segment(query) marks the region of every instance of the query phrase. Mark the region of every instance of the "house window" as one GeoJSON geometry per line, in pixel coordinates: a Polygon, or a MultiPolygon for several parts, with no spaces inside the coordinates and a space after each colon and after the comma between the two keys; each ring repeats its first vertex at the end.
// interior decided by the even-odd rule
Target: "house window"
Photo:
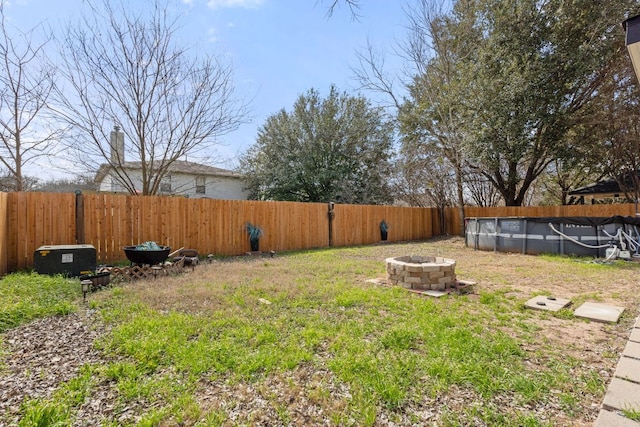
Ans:
{"type": "Polygon", "coordinates": [[[171,193],[171,177],[172,176],[168,175],[163,178],[162,179],[160,186],[160,192],[163,193],[171,193]]]}
{"type": "Polygon", "coordinates": [[[197,176],[196,179],[196,193],[199,194],[205,194],[206,190],[206,177],[202,176],[197,176]]]}

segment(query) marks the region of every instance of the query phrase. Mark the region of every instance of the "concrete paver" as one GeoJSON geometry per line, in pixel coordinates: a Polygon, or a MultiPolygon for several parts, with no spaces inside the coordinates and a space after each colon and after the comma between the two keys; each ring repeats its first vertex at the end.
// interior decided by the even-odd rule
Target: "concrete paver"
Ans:
{"type": "Polygon", "coordinates": [[[539,295],[527,301],[525,304],[526,307],[539,310],[557,311],[567,306],[571,303],[571,300],[559,298],[550,297],[542,295],[539,295]]]}
{"type": "Polygon", "coordinates": [[[628,341],[622,354],[624,356],[636,359],[640,359],[640,343],[631,341],[628,341]]]}
{"type": "Polygon", "coordinates": [[[640,359],[636,359],[622,356],[619,360],[614,376],[618,378],[624,379],[640,384],[640,359]]]}
{"type": "Polygon", "coordinates": [[[629,419],[625,417],[621,410],[626,409],[640,410],[640,384],[637,382],[640,378],[640,345],[638,333],[640,329],[640,316],[638,316],[635,323],[635,327],[632,329],[629,340],[618,363],[617,367],[611,382],[608,387],[599,415],[593,427],[640,427],[640,423],[629,419]]]}
{"type": "Polygon", "coordinates": [[[614,377],[611,382],[605,395],[603,403],[603,408],[610,411],[623,410],[640,410],[640,384],[634,383],[629,381],[614,377]]]}
{"type": "Polygon", "coordinates": [[[448,295],[448,293],[440,291],[434,290],[428,290],[421,292],[426,295],[438,298],[443,296],[448,295]]]}
{"type": "Polygon", "coordinates": [[[604,410],[600,411],[599,415],[593,427],[636,427],[640,426],[640,423],[636,422],[614,412],[604,410]]]}
{"type": "Polygon", "coordinates": [[[575,316],[585,318],[596,321],[608,323],[617,323],[624,310],[624,308],[601,303],[585,302],[573,312],[575,316]]]}
{"type": "Polygon", "coordinates": [[[640,423],[639,423],[628,418],[615,412],[607,411],[600,411],[598,418],[593,426],[594,427],[636,427],[640,426],[640,423]]]}

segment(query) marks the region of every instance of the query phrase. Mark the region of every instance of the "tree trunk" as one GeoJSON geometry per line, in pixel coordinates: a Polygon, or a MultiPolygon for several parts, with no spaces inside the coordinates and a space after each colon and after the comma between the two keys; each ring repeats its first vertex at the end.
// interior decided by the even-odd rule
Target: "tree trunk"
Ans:
{"type": "Polygon", "coordinates": [[[461,167],[457,165],[456,176],[457,198],[458,205],[458,209],[460,221],[460,227],[459,232],[461,236],[465,236],[465,211],[464,196],[463,181],[461,167]]]}

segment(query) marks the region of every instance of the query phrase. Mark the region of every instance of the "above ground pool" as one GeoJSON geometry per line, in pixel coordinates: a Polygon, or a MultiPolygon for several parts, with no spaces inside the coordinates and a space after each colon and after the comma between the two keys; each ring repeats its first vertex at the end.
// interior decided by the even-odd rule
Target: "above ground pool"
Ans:
{"type": "Polygon", "coordinates": [[[505,252],[518,252],[524,254],[538,254],[545,253],[614,258],[625,258],[638,257],[640,234],[640,218],[616,216],[603,218],[599,217],[569,217],[537,218],[531,217],[465,218],[465,237],[466,245],[475,249],[505,252]]]}

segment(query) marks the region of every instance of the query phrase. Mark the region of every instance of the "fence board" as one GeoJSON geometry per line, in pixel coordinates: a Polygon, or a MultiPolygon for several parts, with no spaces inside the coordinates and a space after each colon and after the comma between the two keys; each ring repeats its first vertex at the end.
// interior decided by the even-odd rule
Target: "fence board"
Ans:
{"type": "Polygon", "coordinates": [[[9,229],[8,225],[9,209],[9,195],[6,193],[0,193],[0,275],[4,275],[8,273],[8,251],[9,229]]]}
{"type": "Polygon", "coordinates": [[[16,243],[16,262],[18,266],[26,263],[28,242],[29,239],[28,232],[27,199],[25,194],[18,193],[16,196],[18,198],[17,205],[18,213],[17,211],[16,243]]]}

